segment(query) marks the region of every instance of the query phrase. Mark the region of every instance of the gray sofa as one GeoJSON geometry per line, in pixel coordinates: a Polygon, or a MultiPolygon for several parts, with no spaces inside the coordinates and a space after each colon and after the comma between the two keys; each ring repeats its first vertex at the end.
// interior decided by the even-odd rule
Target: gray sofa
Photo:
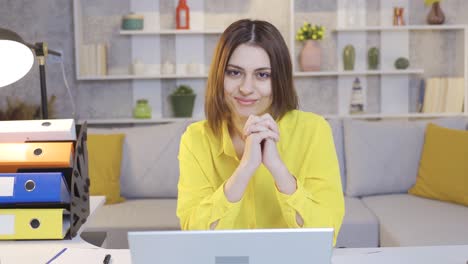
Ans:
{"type": "MultiPolygon", "coordinates": [[[[424,140],[425,127],[428,121],[387,120],[383,121],[366,121],[330,119],[329,123],[333,131],[342,176],[343,190],[345,194],[345,216],[336,247],[414,246],[458,244],[468,244],[468,207],[439,201],[426,199],[407,194],[407,190],[415,183],[420,156],[424,140]]],[[[173,123],[171,124],[113,128],[90,128],[88,133],[125,133],[126,137],[124,145],[121,172],[121,194],[128,199],[121,204],[107,205],[98,210],[83,234],[84,238],[100,244],[99,238],[106,237],[103,247],[112,248],[127,248],[127,232],[141,230],[179,230],[179,222],[175,214],[176,206],[178,171],[177,155],[180,137],[189,123],[173,123]]],[[[467,129],[467,118],[446,118],[431,121],[437,124],[454,129],[467,129]]]]}

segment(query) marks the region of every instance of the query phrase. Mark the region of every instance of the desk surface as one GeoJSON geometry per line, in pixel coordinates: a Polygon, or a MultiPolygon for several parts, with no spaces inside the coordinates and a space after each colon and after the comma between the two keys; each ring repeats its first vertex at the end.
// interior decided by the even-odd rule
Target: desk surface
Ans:
{"type": "Polygon", "coordinates": [[[343,264],[347,263],[354,264],[368,264],[372,263],[387,264],[393,264],[397,263],[402,264],[417,264],[421,263],[426,264],[468,264],[468,245],[456,245],[452,246],[436,246],[414,247],[399,247],[377,248],[357,248],[335,249],[333,253],[332,262],[334,264],[343,264]]]}
{"type": "MultiPolygon", "coordinates": [[[[421,263],[428,264],[466,264],[468,260],[468,244],[461,246],[438,246],[416,247],[381,248],[349,249],[335,249],[332,258],[332,264],[396,264],[417,264],[421,263]]],[[[91,249],[69,248],[67,252],[62,255],[62,259],[58,258],[53,264],[68,263],[66,264],[91,263],[101,263],[105,254],[112,254],[112,264],[131,264],[130,250],[126,249],[111,250],[103,249],[91,249]],[[96,259],[100,261],[92,261],[96,259]]],[[[36,245],[36,247],[28,247],[28,256],[24,256],[25,247],[18,245],[12,245],[7,248],[0,247],[0,256],[1,264],[9,264],[44,263],[57,253],[62,247],[57,247],[51,248],[44,245],[36,245]]]]}

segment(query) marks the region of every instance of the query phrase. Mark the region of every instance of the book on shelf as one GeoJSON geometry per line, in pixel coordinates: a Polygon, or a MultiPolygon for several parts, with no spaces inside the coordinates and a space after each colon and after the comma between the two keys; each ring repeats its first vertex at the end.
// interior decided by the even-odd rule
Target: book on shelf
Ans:
{"type": "Polygon", "coordinates": [[[449,78],[437,77],[425,80],[424,95],[423,103],[422,108],[422,112],[427,113],[459,113],[463,112],[463,106],[465,95],[465,85],[464,78],[449,78]]]}
{"type": "Polygon", "coordinates": [[[79,66],[81,75],[86,76],[107,76],[107,51],[108,49],[106,43],[99,43],[97,44],[82,44],[80,47],[80,53],[81,53],[79,66]]]}
{"type": "Polygon", "coordinates": [[[425,91],[426,81],[425,79],[421,79],[419,89],[419,93],[417,107],[417,112],[423,112],[424,99],[425,91]]]}

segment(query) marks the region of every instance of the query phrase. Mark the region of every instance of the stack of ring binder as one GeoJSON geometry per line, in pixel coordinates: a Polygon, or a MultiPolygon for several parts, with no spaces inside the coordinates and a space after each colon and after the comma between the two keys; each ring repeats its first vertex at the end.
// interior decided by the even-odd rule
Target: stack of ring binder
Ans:
{"type": "Polygon", "coordinates": [[[86,139],[86,123],[76,126],[73,119],[56,119],[51,120],[5,121],[0,122],[0,240],[70,239],[76,236],[81,225],[85,223],[89,213],[89,184],[86,139]]]}

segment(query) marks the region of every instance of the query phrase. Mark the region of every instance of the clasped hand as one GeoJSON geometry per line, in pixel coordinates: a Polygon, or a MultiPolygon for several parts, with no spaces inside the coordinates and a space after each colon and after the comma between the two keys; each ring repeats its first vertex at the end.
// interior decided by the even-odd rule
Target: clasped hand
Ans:
{"type": "Polygon", "coordinates": [[[276,146],[276,144],[279,140],[279,130],[277,124],[270,114],[265,114],[261,116],[250,115],[244,126],[242,133],[242,137],[245,143],[243,155],[241,161],[242,164],[254,170],[257,169],[262,162],[268,170],[271,171],[282,162],[276,146]]]}

